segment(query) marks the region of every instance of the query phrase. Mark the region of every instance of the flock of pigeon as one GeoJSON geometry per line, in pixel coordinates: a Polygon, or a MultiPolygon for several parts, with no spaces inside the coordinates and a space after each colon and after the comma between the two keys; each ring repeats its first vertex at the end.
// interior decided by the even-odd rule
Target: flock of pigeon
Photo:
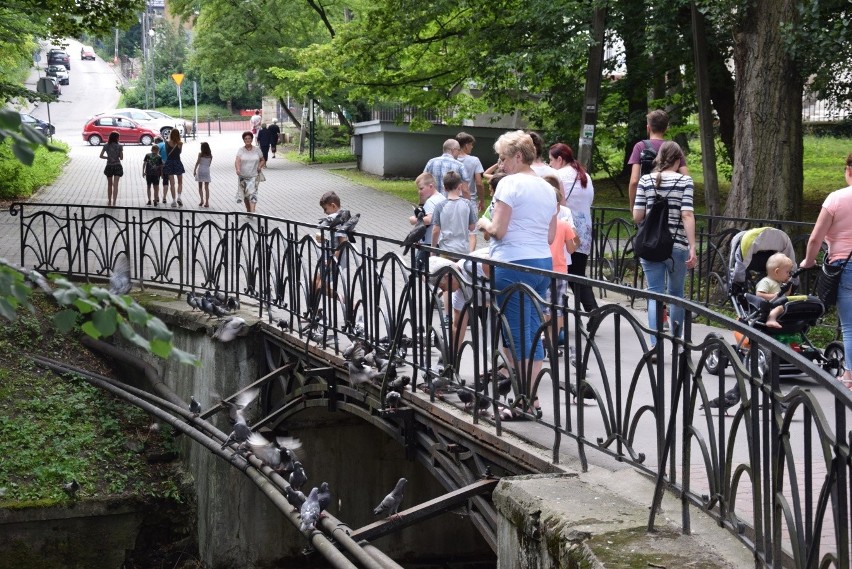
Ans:
{"type": "Polygon", "coordinates": [[[208,315],[208,319],[214,317],[220,319],[213,332],[213,338],[222,342],[229,342],[240,336],[247,335],[249,327],[245,319],[232,314],[240,309],[240,302],[238,298],[229,296],[220,291],[206,291],[202,296],[191,291],[186,293],[186,302],[192,310],[199,310],[208,315]]]}
{"type": "MultiPolygon", "coordinates": [[[[301,458],[302,454],[302,443],[298,438],[277,436],[274,441],[270,441],[262,434],[251,429],[246,418],[245,409],[259,396],[260,388],[254,387],[240,392],[230,400],[221,400],[220,405],[228,410],[229,418],[233,425],[233,429],[222,446],[223,450],[236,443],[236,453],[249,453],[274,471],[285,477],[289,484],[285,489],[286,500],[300,513],[300,531],[307,532],[315,530],[317,523],[331,502],[331,493],[327,482],[322,482],[319,487],[313,487],[306,497],[302,490],[308,480],[301,458]]],[[[398,516],[398,510],[403,498],[406,479],[402,477],[393,489],[374,510],[375,515],[387,514],[387,517],[398,516]]],[[[201,404],[191,395],[190,411],[197,416],[201,413],[201,404]]]]}
{"type": "Polygon", "coordinates": [[[360,219],[360,212],[352,215],[350,211],[346,209],[341,209],[334,213],[319,218],[317,227],[321,229],[333,230],[341,233],[345,233],[350,240],[354,237],[353,232],[360,219]]]}

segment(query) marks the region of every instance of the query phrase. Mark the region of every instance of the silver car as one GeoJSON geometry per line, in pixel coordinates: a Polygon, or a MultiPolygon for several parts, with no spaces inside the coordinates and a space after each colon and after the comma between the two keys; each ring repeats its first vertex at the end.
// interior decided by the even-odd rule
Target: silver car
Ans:
{"type": "Polygon", "coordinates": [[[182,120],[175,119],[157,111],[132,108],[121,108],[100,113],[96,116],[106,115],[121,116],[129,118],[137,122],[143,127],[159,132],[163,139],[167,138],[172,129],[177,128],[182,137],[184,134],[184,125],[182,120]]]}

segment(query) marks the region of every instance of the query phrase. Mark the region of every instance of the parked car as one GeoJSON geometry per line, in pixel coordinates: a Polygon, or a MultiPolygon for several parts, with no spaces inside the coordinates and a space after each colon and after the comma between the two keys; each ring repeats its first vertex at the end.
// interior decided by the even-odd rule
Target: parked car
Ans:
{"type": "Polygon", "coordinates": [[[24,124],[32,128],[41,132],[46,136],[55,134],[55,127],[49,123],[43,121],[25,113],[20,113],[21,121],[24,124]]]}
{"type": "Polygon", "coordinates": [[[192,127],[191,121],[186,121],[182,119],[173,117],[159,111],[153,110],[144,111],[155,118],[165,120],[176,125],[181,135],[183,136],[185,132],[191,131],[192,127]]]}
{"type": "Polygon", "coordinates": [[[70,82],[70,75],[67,69],[62,65],[49,65],[46,70],[46,75],[50,77],[55,77],[61,85],[68,85],[70,82]]]}
{"type": "Polygon", "coordinates": [[[101,113],[105,115],[123,116],[129,118],[158,133],[165,139],[173,128],[178,128],[179,133],[183,136],[184,130],[182,122],[169,116],[159,112],[134,108],[121,108],[101,113]]]}
{"type": "Polygon", "coordinates": [[[158,133],[145,126],[141,125],[135,121],[123,116],[107,115],[99,115],[90,119],[83,128],[82,138],[91,145],[99,145],[109,139],[109,134],[115,131],[119,133],[119,142],[126,144],[140,144],[144,146],[150,146],[158,133]]]}
{"type": "Polygon", "coordinates": [[[51,93],[57,96],[61,95],[61,89],[59,81],[56,77],[46,76],[39,79],[39,83],[43,81],[51,85],[42,92],[46,92],[51,93]]]}
{"type": "Polygon", "coordinates": [[[93,47],[89,46],[82,46],[81,51],[81,60],[86,60],[88,59],[93,61],[97,58],[93,47]]]}
{"type": "Polygon", "coordinates": [[[51,49],[48,53],[48,65],[64,65],[67,70],[70,70],[70,56],[64,51],[60,49],[51,49]]]}

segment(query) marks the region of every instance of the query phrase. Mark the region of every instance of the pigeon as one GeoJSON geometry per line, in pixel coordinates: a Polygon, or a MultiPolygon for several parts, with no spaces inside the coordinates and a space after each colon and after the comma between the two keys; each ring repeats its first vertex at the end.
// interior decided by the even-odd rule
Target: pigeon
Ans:
{"type": "Polygon", "coordinates": [[[129,260],[126,254],[122,252],[117,258],[111,275],[109,281],[109,293],[117,295],[123,295],[128,294],[131,289],[130,273],[131,269],[129,260]]]}
{"type": "Polygon", "coordinates": [[[302,505],[306,499],[305,495],[301,492],[294,489],[290,486],[285,486],[285,493],[287,501],[294,507],[295,511],[300,511],[302,505]]]}
{"type": "Polygon", "coordinates": [[[374,515],[378,516],[387,513],[389,518],[393,516],[399,517],[397,512],[403,500],[404,488],[408,480],[404,478],[400,478],[393,490],[389,493],[373,511],[374,515]]]}
{"type": "Polygon", "coordinates": [[[72,479],[71,481],[62,485],[62,489],[72,498],[75,498],[77,493],[80,488],[80,486],[76,479],[72,479]]]}
{"type": "Polygon", "coordinates": [[[331,502],[331,494],[328,482],[322,482],[318,494],[318,501],[320,509],[320,515],[321,517],[323,512],[327,509],[331,502]]]}
{"type": "Polygon", "coordinates": [[[216,290],[212,295],[215,300],[214,304],[221,306],[225,305],[228,299],[227,295],[223,292],[216,290]]]}
{"type": "Polygon", "coordinates": [[[341,224],[339,230],[342,233],[346,233],[349,239],[353,237],[352,233],[353,233],[355,227],[358,223],[360,219],[361,213],[356,213],[350,217],[347,221],[341,224]]]}
{"type": "Polygon", "coordinates": [[[319,219],[317,228],[323,228],[332,229],[340,226],[350,220],[351,214],[349,210],[345,209],[341,209],[334,213],[326,216],[319,219]]]}
{"type": "Polygon", "coordinates": [[[318,498],[318,488],[314,486],[301,506],[300,513],[301,522],[300,525],[300,531],[305,532],[314,530],[320,514],[321,510],[318,498]]]}
{"type": "Polygon", "coordinates": [[[212,336],[215,339],[224,343],[229,342],[240,336],[244,336],[248,334],[249,328],[248,324],[243,318],[235,316],[230,316],[218,323],[212,336]]]}
{"type": "Polygon", "coordinates": [[[208,315],[208,319],[216,315],[216,307],[210,299],[205,296],[203,296],[196,300],[201,303],[200,304],[199,308],[206,314],[208,315]]]}
{"type": "Polygon", "coordinates": [[[201,303],[199,298],[191,291],[186,293],[186,301],[192,310],[201,309],[201,303]]]}
{"type": "Polygon", "coordinates": [[[422,212],[417,215],[417,221],[414,227],[405,238],[401,244],[404,248],[403,255],[407,255],[413,246],[422,240],[430,226],[425,225],[423,221],[424,214],[422,212]]]}
{"type": "Polygon", "coordinates": [[[292,462],[292,451],[301,447],[301,440],[290,437],[277,437],[274,443],[269,441],[261,434],[252,432],[248,438],[247,443],[253,454],[265,464],[274,470],[278,471],[285,470],[292,462]]]}
{"type": "Polygon", "coordinates": [[[474,400],[474,396],[472,392],[466,389],[460,389],[455,392],[458,398],[464,405],[464,409],[468,410],[472,404],[474,400]]]}
{"type": "Polygon", "coordinates": [[[250,437],[252,432],[248,425],[243,412],[246,406],[254,400],[260,392],[260,388],[255,388],[241,392],[236,397],[236,401],[232,403],[223,400],[222,403],[229,408],[229,415],[234,424],[234,428],[221,448],[225,449],[231,442],[238,442],[238,451],[241,450],[250,437]]]}
{"type": "MultiPolygon", "coordinates": [[[[731,389],[724,393],[722,397],[718,397],[711,400],[707,403],[707,408],[721,408],[727,416],[727,410],[740,402],[741,396],[739,386],[738,384],[731,389]]],[[[701,405],[700,409],[704,409],[705,405],[701,405]]]]}
{"type": "Polygon", "coordinates": [[[483,393],[476,393],[476,406],[479,412],[483,414],[487,414],[492,405],[492,401],[490,397],[483,393]]]}
{"type": "Polygon", "coordinates": [[[295,461],[293,464],[294,468],[289,477],[289,482],[292,487],[297,490],[301,489],[307,481],[307,476],[302,465],[301,461],[295,461]]]}
{"type": "Polygon", "coordinates": [[[236,395],[233,402],[224,400],[220,401],[222,405],[228,408],[230,421],[234,424],[240,420],[246,422],[241,411],[260,395],[260,387],[254,387],[254,388],[243,391],[236,395]]]}
{"type": "Polygon", "coordinates": [[[240,310],[240,302],[238,298],[234,297],[228,297],[225,304],[226,308],[230,311],[233,312],[240,310]]]}
{"type": "Polygon", "coordinates": [[[368,366],[364,366],[363,359],[352,359],[348,361],[349,380],[353,385],[357,385],[371,382],[375,379],[381,377],[382,373],[368,366]]]}
{"type": "Polygon", "coordinates": [[[401,376],[388,383],[388,390],[392,391],[401,392],[410,384],[411,380],[410,376],[401,376]]]}
{"type": "MultiPolygon", "coordinates": [[[[590,388],[587,387],[582,389],[583,395],[583,399],[590,400],[595,400],[596,398],[594,394],[590,388]]],[[[568,389],[569,393],[573,396],[575,404],[578,397],[577,389],[575,385],[569,381],[568,384],[568,389]]]]}
{"type": "Polygon", "coordinates": [[[202,409],[200,404],[192,394],[191,397],[191,401],[189,407],[190,412],[196,416],[200,415],[202,409]]]}
{"type": "Polygon", "coordinates": [[[385,398],[385,404],[387,408],[392,409],[397,409],[401,401],[401,394],[396,391],[387,391],[385,398]]]}
{"type": "Polygon", "coordinates": [[[279,319],[276,324],[282,331],[288,331],[290,327],[288,323],[285,319],[279,319]]]}

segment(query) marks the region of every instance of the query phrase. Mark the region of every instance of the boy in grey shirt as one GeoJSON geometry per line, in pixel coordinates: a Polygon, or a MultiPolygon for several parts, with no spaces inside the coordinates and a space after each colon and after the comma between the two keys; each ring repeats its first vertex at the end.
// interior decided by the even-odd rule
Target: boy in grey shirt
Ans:
{"type": "Polygon", "coordinates": [[[461,189],[462,178],[458,173],[451,171],[444,174],[444,187],[447,193],[447,200],[437,204],[432,216],[432,246],[450,252],[465,254],[471,252],[470,241],[470,232],[474,229],[476,221],[476,214],[471,207],[470,201],[462,198],[461,189]]]}

